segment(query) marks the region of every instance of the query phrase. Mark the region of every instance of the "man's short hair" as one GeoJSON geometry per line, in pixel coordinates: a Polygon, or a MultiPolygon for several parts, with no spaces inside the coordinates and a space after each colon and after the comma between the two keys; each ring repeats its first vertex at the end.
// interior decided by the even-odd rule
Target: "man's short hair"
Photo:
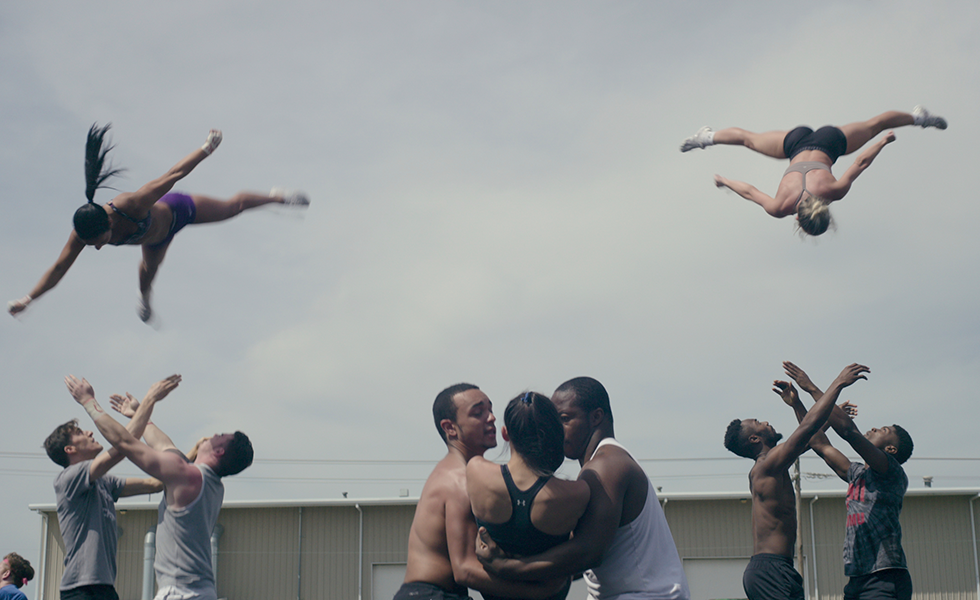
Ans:
{"type": "Polygon", "coordinates": [[[73,435],[80,431],[76,418],[57,427],[46,439],[43,446],[50,459],[57,464],[65,468],[70,466],[70,461],[65,449],[66,446],[71,445],[73,435]]]}
{"type": "Polygon", "coordinates": [[[575,395],[576,405],[588,414],[598,408],[603,409],[608,424],[613,424],[613,416],[610,405],[609,396],[603,385],[595,379],[590,377],[578,377],[569,380],[562,384],[554,392],[570,392],[575,395]]]}
{"type": "Polygon", "coordinates": [[[894,455],[899,464],[903,464],[909,459],[912,454],[914,446],[911,436],[906,430],[897,424],[893,424],[893,428],[899,440],[899,443],[896,454],[894,455]]]}
{"type": "Polygon", "coordinates": [[[754,458],[751,446],[748,442],[747,437],[742,435],[742,421],[739,419],[734,419],[729,425],[725,433],[724,444],[726,449],[739,456],[747,458],[754,458]]]}
{"type": "Polygon", "coordinates": [[[252,445],[248,437],[240,431],[236,431],[232,439],[225,448],[224,454],[222,455],[215,473],[218,477],[223,477],[238,474],[252,464],[254,453],[252,445]]]}
{"type": "Polygon", "coordinates": [[[29,561],[13,551],[2,559],[7,563],[10,573],[10,578],[15,586],[18,589],[34,578],[35,572],[29,561]]]}
{"type": "Polygon", "coordinates": [[[457,419],[457,407],[454,401],[455,395],[473,389],[479,389],[477,386],[466,383],[460,383],[448,387],[439,393],[434,402],[432,411],[436,428],[444,442],[448,443],[447,435],[440,425],[442,420],[448,419],[455,423],[457,419]]]}

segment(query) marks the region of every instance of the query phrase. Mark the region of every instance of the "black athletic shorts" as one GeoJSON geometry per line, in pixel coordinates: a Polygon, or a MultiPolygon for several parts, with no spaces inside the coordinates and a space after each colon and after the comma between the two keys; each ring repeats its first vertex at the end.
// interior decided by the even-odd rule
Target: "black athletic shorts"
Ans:
{"type": "Polygon", "coordinates": [[[60,590],[60,596],[61,600],[119,600],[117,593],[112,585],[102,584],[81,586],[67,590],[60,590]]]}
{"type": "Polygon", "coordinates": [[[757,554],[752,557],[743,575],[743,588],[749,600],[804,600],[804,594],[802,577],[794,567],[792,558],[774,554],[757,554]]]}
{"type": "Polygon", "coordinates": [[[910,600],[912,596],[912,582],[908,570],[895,568],[879,571],[856,577],[851,577],[844,589],[844,600],[876,600],[880,599],[899,600],[910,600]]]}
{"type": "Polygon", "coordinates": [[[842,155],[846,153],[847,147],[846,137],[840,129],[832,126],[825,126],[815,131],[805,126],[801,126],[792,130],[784,137],[783,148],[785,156],[790,160],[798,154],[806,150],[819,150],[825,152],[831,159],[832,165],[842,155]]]}
{"type": "Polygon", "coordinates": [[[462,588],[458,590],[450,591],[432,584],[421,582],[409,582],[403,584],[392,600],[470,600],[467,588],[462,588]]]}

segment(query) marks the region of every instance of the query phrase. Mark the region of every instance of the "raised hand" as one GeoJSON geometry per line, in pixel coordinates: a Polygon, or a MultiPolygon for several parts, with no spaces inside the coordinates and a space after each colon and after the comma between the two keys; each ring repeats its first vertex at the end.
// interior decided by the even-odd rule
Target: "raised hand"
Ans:
{"type": "Polygon", "coordinates": [[[851,418],[855,418],[858,414],[858,409],[857,405],[850,402],[850,401],[846,401],[841,404],[837,406],[842,410],[851,418]]]}
{"type": "Polygon", "coordinates": [[[125,397],[118,394],[114,394],[110,396],[110,406],[119,413],[128,418],[132,418],[135,414],[139,406],[139,402],[137,399],[127,392],[125,397]]]}
{"type": "Polygon", "coordinates": [[[793,363],[789,361],[784,361],[783,364],[784,372],[800,386],[800,388],[809,393],[818,390],[815,385],[805,372],[793,363]]]}
{"type": "Polygon", "coordinates": [[[793,407],[799,400],[798,392],[792,384],[785,381],[777,380],[773,382],[773,387],[772,391],[778,394],[787,405],[793,407]]]}
{"type": "Polygon", "coordinates": [[[835,381],[835,382],[840,384],[841,387],[847,387],[859,380],[867,380],[867,377],[863,374],[871,372],[869,368],[863,365],[854,363],[844,368],[835,381]]]}
{"type": "Polygon", "coordinates": [[[174,374],[154,384],[147,393],[145,399],[149,399],[151,398],[155,401],[163,400],[170,392],[178,386],[182,379],[181,375],[177,374],[174,374]]]}
{"type": "Polygon", "coordinates": [[[75,401],[83,405],[89,400],[94,398],[94,390],[90,383],[84,378],[80,380],[72,375],[65,376],[65,384],[75,401]]]}

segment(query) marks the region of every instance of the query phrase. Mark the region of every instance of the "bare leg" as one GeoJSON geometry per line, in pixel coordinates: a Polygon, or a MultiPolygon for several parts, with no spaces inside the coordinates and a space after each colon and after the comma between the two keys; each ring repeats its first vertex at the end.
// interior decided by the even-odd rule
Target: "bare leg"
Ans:
{"type": "Polygon", "coordinates": [[[142,321],[147,322],[152,316],[152,311],[150,300],[152,289],[152,283],[163,260],[169,247],[169,241],[165,246],[159,247],[142,246],[143,259],[139,268],[139,282],[141,297],[141,301],[138,310],[139,315],[142,321]]]}
{"type": "Polygon", "coordinates": [[[783,149],[783,141],[788,131],[773,131],[762,133],[757,133],[738,128],[725,128],[714,133],[713,144],[734,145],[740,145],[770,157],[780,159],[786,158],[783,149]]]}
{"type": "Polygon", "coordinates": [[[196,216],[193,224],[217,222],[229,219],[246,210],[272,203],[284,204],[284,198],[280,196],[272,196],[265,194],[257,194],[241,192],[227,200],[222,200],[200,195],[191,195],[196,207],[196,216]]]}
{"type": "Polygon", "coordinates": [[[881,132],[885,130],[914,124],[914,118],[912,114],[898,111],[888,111],[866,121],[852,123],[839,127],[847,139],[847,147],[845,155],[853,153],[881,132]]]}

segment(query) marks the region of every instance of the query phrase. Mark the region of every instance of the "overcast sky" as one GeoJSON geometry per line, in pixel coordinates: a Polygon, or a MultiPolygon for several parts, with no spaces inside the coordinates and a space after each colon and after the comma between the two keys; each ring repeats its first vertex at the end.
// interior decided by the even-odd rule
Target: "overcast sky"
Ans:
{"type": "MultiPolygon", "coordinates": [[[[528,388],[548,394],[569,377],[591,374],[610,391],[617,433],[665,492],[745,490],[750,462],[727,454],[721,441],[732,418],[759,417],[788,434],[796,420],[770,389],[784,359],[794,360],[824,387],[851,361],[868,364],[872,374],[843,395],[860,405],[859,427],[904,423],[917,445],[907,470],[913,488],[931,474],[937,487],[979,487],[976,388],[980,300],[977,169],[980,159],[980,5],[975,2],[671,2],[554,2],[138,3],[4,3],[0,9],[0,160],[4,218],[0,220],[0,300],[24,296],[56,258],[70,232],[72,212],[83,202],[84,135],[92,122],[113,122],[114,162],[129,169],[115,187],[133,191],[203,143],[210,127],[224,130],[224,143],[176,189],[221,197],[283,185],[307,191],[310,210],[262,209],[218,225],[187,228],[176,237],[155,284],[156,328],[136,318],[138,247],[86,249],[62,282],[19,319],[0,317],[0,384],[5,432],[0,447],[5,551],[37,559],[40,520],[27,505],[53,503],[54,466],[39,447],[53,427],[73,417],[93,427],[62,385],[67,373],[90,379],[100,399],[125,390],[141,396],[154,381],[177,371],[185,382],[155,410],[154,420],[183,448],[204,434],[242,429],[254,440],[255,466],[226,482],[228,500],[394,497],[406,488],[413,497],[445,449],[431,421],[431,402],[442,387],[465,380],[486,390],[501,415],[508,399],[528,388]],[[833,210],[839,228],[815,241],[798,239],[791,219],[778,220],[712,182],[715,173],[747,181],[772,194],[786,165],[739,148],[717,147],[681,155],[678,144],[703,125],[764,130],[846,123],[918,103],[949,119],[948,131],[905,127],[833,210]]],[[[804,488],[844,489],[841,481],[807,479],[804,488]]],[[[831,473],[817,458],[805,458],[804,472],[831,473]]],[[[116,473],[136,477],[138,469],[124,462],[116,473]]]]}

